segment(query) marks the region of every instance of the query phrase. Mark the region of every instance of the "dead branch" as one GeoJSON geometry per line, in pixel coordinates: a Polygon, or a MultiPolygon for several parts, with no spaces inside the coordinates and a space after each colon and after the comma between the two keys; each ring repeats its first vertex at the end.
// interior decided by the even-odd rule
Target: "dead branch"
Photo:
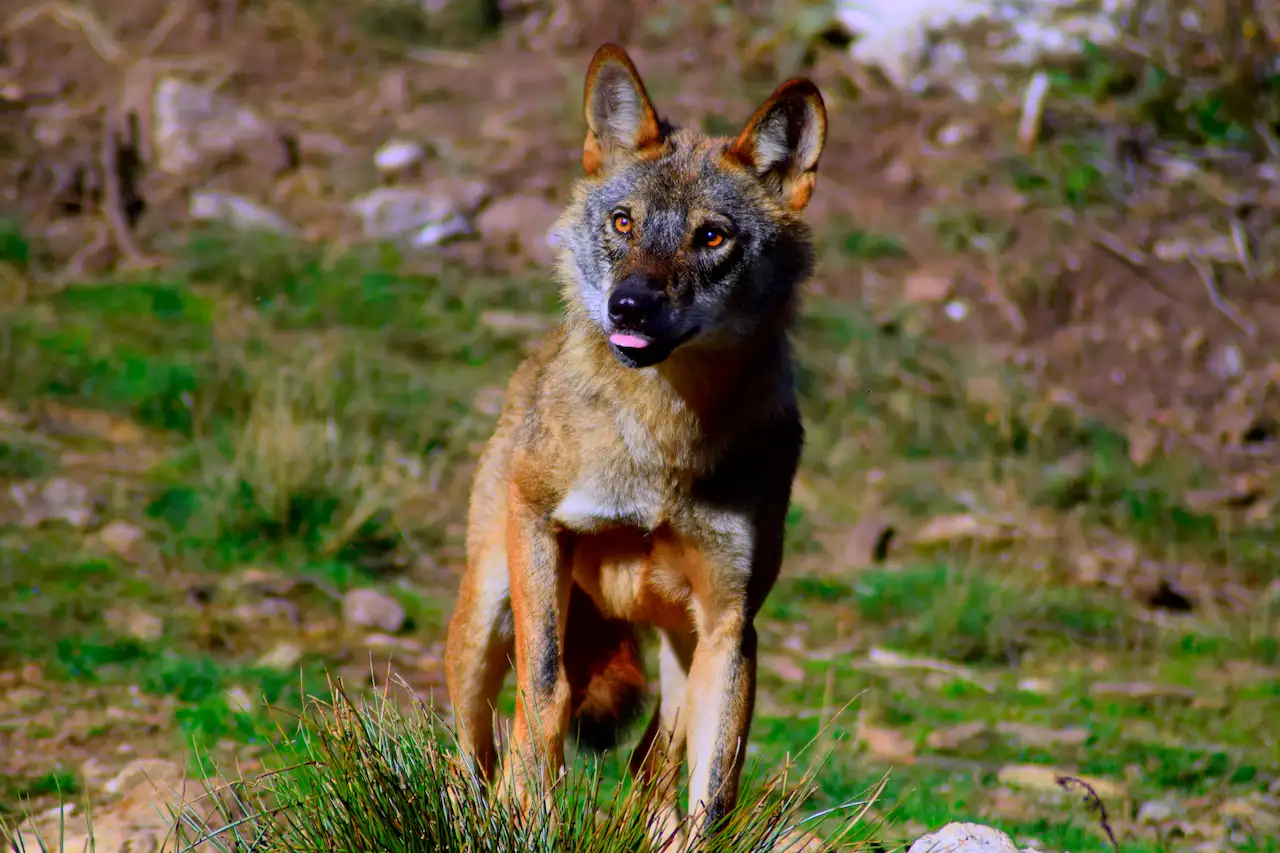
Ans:
{"type": "Polygon", "coordinates": [[[1211,302],[1214,307],[1251,338],[1256,337],[1257,329],[1252,320],[1244,316],[1235,305],[1222,294],[1219,287],[1215,270],[1211,261],[1197,256],[1191,256],[1189,261],[1199,274],[1211,302]]]}
{"type": "Polygon", "coordinates": [[[1057,776],[1055,780],[1057,784],[1065,790],[1069,791],[1072,784],[1078,785],[1086,791],[1085,802],[1090,811],[1096,813],[1100,825],[1110,842],[1115,853],[1120,853],[1120,846],[1110,824],[1105,806],[1101,798],[1090,784],[1076,777],[1064,776],[1057,776]]]}
{"type": "Polygon", "coordinates": [[[1258,277],[1250,244],[1250,238],[1240,215],[1233,214],[1231,218],[1230,227],[1233,245],[1241,265],[1250,281],[1257,281],[1258,277]]]}
{"type": "Polygon", "coordinates": [[[51,18],[65,28],[79,31],[94,50],[103,60],[112,65],[118,65],[127,58],[126,50],[110,35],[90,11],[59,0],[44,0],[21,11],[12,17],[3,30],[4,34],[10,34],[46,18],[51,18]]]}
{"type": "Polygon", "coordinates": [[[187,2],[169,2],[162,18],[147,36],[140,52],[140,57],[149,57],[155,54],[168,36],[186,16],[188,9],[187,2]]]}
{"type": "Polygon", "coordinates": [[[123,187],[120,172],[121,136],[128,126],[128,121],[122,119],[118,105],[112,104],[107,107],[99,156],[99,165],[103,179],[102,208],[113,238],[129,267],[150,267],[159,263],[159,259],[149,256],[141,250],[133,236],[126,215],[123,187]]]}
{"type": "Polygon", "coordinates": [[[1147,257],[1141,250],[1126,243],[1117,236],[1095,224],[1089,231],[1089,236],[1092,241],[1136,269],[1143,269],[1147,264],[1147,257]]]}

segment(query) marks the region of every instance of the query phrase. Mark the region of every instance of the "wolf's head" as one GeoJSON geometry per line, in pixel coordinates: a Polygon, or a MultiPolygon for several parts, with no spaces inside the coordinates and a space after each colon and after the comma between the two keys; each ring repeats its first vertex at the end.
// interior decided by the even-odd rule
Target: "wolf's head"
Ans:
{"type": "Polygon", "coordinates": [[[737,138],[710,138],[692,129],[674,129],[658,118],[634,65],[622,48],[607,44],[596,52],[585,78],[585,109],[588,131],[583,153],[584,176],[575,186],[574,199],[556,227],[564,245],[560,265],[571,310],[599,329],[620,362],[633,368],[657,365],[678,348],[732,348],[789,320],[797,287],[812,271],[811,233],[799,215],[810,199],[825,138],[826,112],[819,90],[807,78],[784,82],[756,111],[737,138]]]}

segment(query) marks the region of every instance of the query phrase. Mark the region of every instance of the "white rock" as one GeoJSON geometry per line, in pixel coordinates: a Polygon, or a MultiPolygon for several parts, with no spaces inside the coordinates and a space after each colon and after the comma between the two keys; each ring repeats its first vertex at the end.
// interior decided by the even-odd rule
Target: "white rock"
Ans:
{"type": "Polygon", "coordinates": [[[222,222],[243,230],[262,230],[284,235],[298,235],[298,229],[278,214],[241,196],[229,193],[201,190],[193,193],[190,200],[189,214],[193,220],[222,222]]]}
{"type": "Polygon", "coordinates": [[[1165,800],[1153,800],[1143,803],[1139,810],[1137,817],[1137,823],[1151,825],[1162,824],[1175,818],[1184,812],[1183,806],[1175,801],[1165,800]]]}
{"type": "Polygon", "coordinates": [[[971,123],[959,121],[953,121],[944,126],[939,132],[937,138],[938,143],[945,147],[953,147],[963,144],[974,137],[976,130],[971,123]]]}
{"type": "Polygon", "coordinates": [[[224,693],[224,699],[231,710],[241,713],[250,714],[254,711],[256,703],[251,695],[242,687],[237,685],[230,688],[224,693]]]}
{"type": "Polygon", "coordinates": [[[364,628],[377,628],[387,633],[394,634],[402,628],[406,620],[406,613],[399,603],[386,594],[370,589],[355,589],[346,595],[343,602],[343,619],[348,626],[364,628]]]}
{"type": "Polygon", "coordinates": [[[51,520],[62,521],[76,528],[88,527],[97,516],[89,490],[83,484],[64,478],[55,478],[46,482],[32,481],[13,484],[10,488],[11,499],[21,512],[20,525],[29,528],[37,527],[51,520]]]}
{"type": "Polygon", "coordinates": [[[1218,235],[1202,239],[1183,237],[1162,238],[1155,241],[1152,247],[1153,254],[1160,260],[1171,262],[1179,262],[1195,257],[1226,263],[1238,263],[1239,256],[1231,237],[1226,235],[1218,235]]]}
{"type": "Polygon", "coordinates": [[[144,642],[156,642],[163,636],[164,628],[162,619],[137,607],[110,609],[104,615],[108,625],[114,630],[144,642]]]}
{"type": "Polygon", "coordinates": [[[928,32],[949,23],[967,23],[978,19],[988,12],[988,4],[982,0],[837,0],[836,19],[857,36],[850,48],[851,55],[858,62],[879,67],[891,81],[900,88],[907,89],[913,76],[924,62],[928,32]]]}
{"type": "Polygon", "coordinates": [[[145,536],[145,532],[136,526],[123,521],[116,520],[109,523],[98,532],[98,539],[106,547],[118,555],[133,560],[136,556],[136,548],[145,536]]]}
{"type": "Polygon", "coordinates": [[[171,787],[180,785],[183,776],[182,769],[174,763],[160,759],[138,759],[127,765],[114,777],[103,785],[103,789],[109,794],[118,794],[132,789],[141,784],[151,783],[171,787]]]}
{"type": "Polygon", "coordinates": [[[904,282],[903,296],[907,301],[915,303],[935,303],[944,301],[951,296],[955,284],[954,276],[942,273],[926,270],[919,270],[907,276],[904,282]]]}
{"type": "Polygon", "coordinates": [[[77,124],[77,119],[73,110],[69,108],[55,108],[49,110],[38,118],[35,122],[31,132],[33,139],[41,146],[50,149],[56,149],[70,139],[75,131],[77,124]]]}
{"type": "Polygon", "coordinates": [[[455,237],[463,236],[472,233],[473,229],[469,220],[461,214],[456,214],[443,221],[429,224],[421,228],[410,240],[410,244],[416,248],[427,248],[441,244],[455,237]]]}
{"type": "Polygon", "coordinates": [[[352,201],[350,207],[361,219],[366,237],[379,240],[406,240],[416,248],[436,245],[449,238],[470,232],[472,215],[488,194],[484,183],[459,179],[444,179],[425,189],[403,188],[380,188],[352,201]]]}
{"type": "Polygon", "coordinates": [[[415,165],[423,160],[426,152],[422,146],[412,141],[392,139],[385,143],[374,155],[374,163],[376,168],[383,173],[392,173],[401,171],[415,165]]]}
{"type": "MultiPolygon", "coordinates": [[[[982,22],[993,31],[987,46],[970,45],[970,51],[996,63],[1024,67],[1038,63],[1041,59],[1077,52],[1085,39],[1101,44],[1113,42],[1119,35],[1117,14],[1131,5],[1133,0],[1110,0],[1092,8],[1075,0],[1021,0],[1015,4],[1000,0],[837,0],[835,20],[855,36],[849,51],[856,62],[880,68],[894,85],[906,91],[926,89],[930,83],[963,90],[967,99],[975,95],[977,79],[955,64],[958,40],[947,38],[949,29],[982,22]]],[[[983,67],[979,57],[970,57],[975,61],[963,63],[967,67],[983,67]]]]}
{"type": "Polygon", "coordinates": [[[1227,344],[1215,352],[1209,361],[1210,368],[1220,379],[1231,379],[1240,376],[1244,371],[1244,359],[1240,349],[1233,344],[1227,344]]]}
{"type": "Polygon", "coordinates": [[[173,77],[164,77],[157,86],[154,98],[155,144],[158,168],[164,172],[175,175],[187,172],[209,157],[226,157],[236,151],[266,142],[275,147],[280,147],[279,137],[268,122],[251,109],[238,105],[230,98],[214,91],[173,77]]]}
{"type": "Polygon", "coordinates": [[[910,847],[908,853],[1019,853],[1019,849],[1008,835],[997,829],[974,823],[950,823],[938,831],[921,836],[910,847]]]}
{"type": "Polygon", "coordinates": [[[288,670],[294,668],[303,657],[303,651],[296,645],[286,642],[281,642],[275,646],[257,661],[257,666],[277,670],[288,670]]]}
{"type": "Polygon", "coordinates": [[[114,800],[83,811],[63,806],[32,817],[19,827],[13,847],[20,850],[80,851],[92,849],[100,853],[158,853],[174,850],[170,821],[171,809],[187,811],[186,819],[201,822],[218,820],[216,799],[207,795],[208,789],[198,781],[186,779],[181,766],[157,759],[141,759],[128,766],[101,788],[114,800]]]}

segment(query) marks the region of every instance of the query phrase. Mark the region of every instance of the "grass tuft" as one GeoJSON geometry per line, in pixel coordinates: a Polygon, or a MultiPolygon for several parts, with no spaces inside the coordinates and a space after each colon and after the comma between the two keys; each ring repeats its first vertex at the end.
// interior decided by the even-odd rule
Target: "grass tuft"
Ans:
{"type": "MultiPolygon", "coordinates": [[[[222,788],[212,815],[197,802],[176,815],[173,826],[179,853],[201,846],[227,852],[246,848],[275,853],[306,853],[339,850],[542,851],[574,850],[595,853],[649,850],[650,792],[644,786],[615,784],[604,760],[574,767],[549,789],[530,776],[532,802],[545,804],[525,814],[493,796],[459,757],[450,733],[427,703],[414,702],[406,712],[384,691],[356,701],[331,682],[331,699],[312,701],[289,742],[276,753],[275,766],[253,781],[222,788]]],[[[875,794],[803,820],[800,809],[813,790],[811,770],[799,779],[788,779],[789,762],[782,772],[748,788],[739,805],[702,849],[712,853],[798,850],[817,839],[795,833],[801,824],[833,817],[827,840],[807,849],[850,850],[864,846],[868,828],[861,821],[875,794]]]]}

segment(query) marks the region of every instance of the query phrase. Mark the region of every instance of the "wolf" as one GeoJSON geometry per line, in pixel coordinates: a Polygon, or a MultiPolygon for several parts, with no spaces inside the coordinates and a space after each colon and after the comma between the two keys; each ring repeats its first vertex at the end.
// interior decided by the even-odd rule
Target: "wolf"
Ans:
{"type": "Polygon", "coordinates": [[[446,682],[461,746],[485,779],[491,781],[498,762],[493,707],[513,660],[520,697],[499,787],[527,801],[526,786],[510,773],[517,759],[551,782],[563,769],[566,736],[597,748],[610,748],[644,708],[647,680],[639,641],[641,628],[658,634],[659,701],[629,763],[635,778],[656,785],[661,828],[685,837],[672,765],[688,762],[688,812],[695,832],[712,826],[735,806],[755,700],[758,613],[778,576],[783,556],[784,522],[805,436],[797,404],[790,336],[802,286],[813,270],[812,237],[802,214],[811,198],[826,134],[826,108],[818,88],[808,78],[789,79],[760,104],[737,137],[713,137],[659,118],[635,66],[623,48],[607,43],[594,54],[585,78],[583,172],[555,229],[562,240],[556,269],[565,308],[563,321],[535,347],[511,377],[497,425],[478,461],[470,497],[464,571],[446,642],[446,682]]]}

